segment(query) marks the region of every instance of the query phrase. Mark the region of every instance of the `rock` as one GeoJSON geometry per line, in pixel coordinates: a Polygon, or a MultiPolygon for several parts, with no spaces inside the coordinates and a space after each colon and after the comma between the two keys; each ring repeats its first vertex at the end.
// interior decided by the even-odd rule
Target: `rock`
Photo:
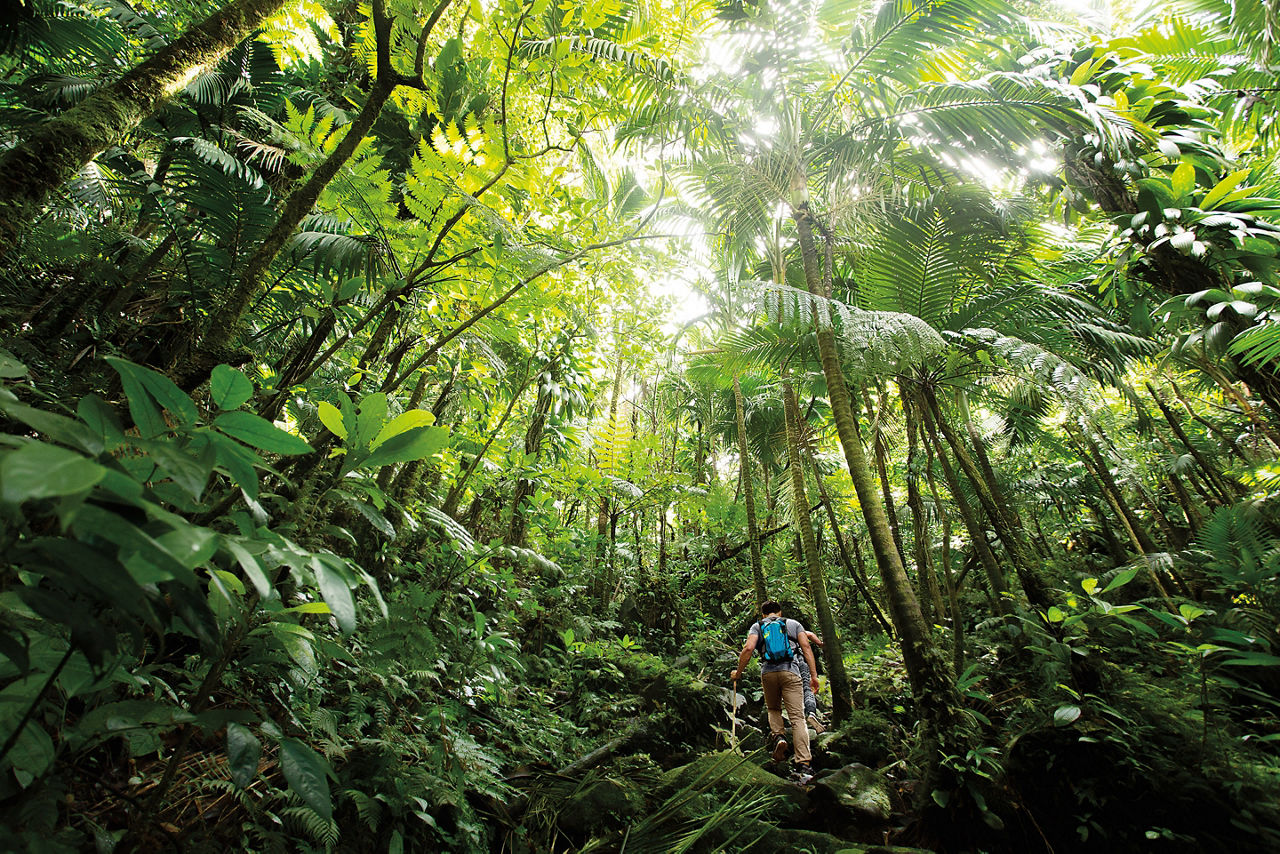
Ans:
{"type": "Polygon", "coordinates": [[[608,778],[600,781],[577,793],[564,804],[558,818],[559,826],[570,831],[584,831],[594,827],[614,825],[640,813],[645,808],[645,799],[633,784],[623,780],[608,778]]]}
{"type": "Polygon", "coordinates": [[[731,752],[718,752],[704,755],[690,764],[666,772],[663,776],[664,788],[671,792],[687,787],[692,787],[710,792],[727,799],[744,786],[754,790],[766,791],[780,796],[780,800],[770,813],[770,818],[783,822],[802,822],[807,815],[809,807],[809,794],[806,789],[768,772],[743,757],[731,752]]]}
{"type": "Polygon", "coordinates": [[[855,820],[860,823],[874,822],[883,823],[888,821],[892,813],[893,793],[886,778],[877,771],[859,763],[853,763],[814,781],[814,787],[837,804],[850,812],[855,820]]]}
{"type": "Polygon", "coordinates": [[[891,723],[876,713],[864,710],[854,710],[838,731],[829,731],[818,738],[817,744],[820,749],[872,767],[880,765],[894,753],[890,740],[891,723]]]}

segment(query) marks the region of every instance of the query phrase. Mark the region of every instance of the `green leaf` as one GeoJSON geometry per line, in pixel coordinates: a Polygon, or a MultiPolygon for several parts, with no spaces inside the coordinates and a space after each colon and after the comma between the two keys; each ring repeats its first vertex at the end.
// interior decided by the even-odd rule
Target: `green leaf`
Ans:
{"type": "Polygon", "coordinates": [[[1133,567],[1118,572],[1101,592],[1106,593],[1125,585],[1132,581],[1136,577],[1139,572],[1139,568],[1133,567]]]}
{"type": "MultiPolygon", "coordinates": [[[[157,372],[116,357],[106,357],[106,361],[120,374],[122,380],[131,381],[142,388],[162,407],[171,413],[180,424],[191,425],[197,420],[198,412],[194,402],[169,378],[157,372]]],[[[130,394],[131,404],[132,409],[132,394],[130,394]]]]}
{"type": "Polygon", "coordinates": [[[1171,188],[1179,201],[1193,190],[1195,186],[1195,168],[1191,163],[1183,161],[1176,168],[1171,177],[1171,188]]]}
{"type": "Polygon", "coordinates": [[[1265,666],[1272,667],[1280,665],[1280,657],[1264,653],[1247,651],[1233,652],[1234,657],[1222,662],[1227,665],[1250,666],[1265,666]]]}
{"type": "Polygon", "coordinates": [[[7,454],[0,462],[0,501],[17,504],[30,499],[75,494],[90,488],[104,477],[106,470],[95,462],[69,450],[37,441],[30,441],[20,448],[7,454]]]}
{"type": "Polygon", "coordinates": [[[1082,712],[1079,706],[1073,705],[1062,705],[1055,710],[1054,715],[1054,725],[1060,727],[1069,725],[1074,722],[1081,716],[1082,712]]]}
{"type": "Polygon", "coordinates": [[[218,542],[217,535],[209,529],[187,524],[155,538],[155,542],[187,568],[194,568],[207,562],[217,550],[218,542]]]}
{"type": "Polygon", "coordinates": [[[425,458],[434,454],[444,447],[448,439],[448,431],[444,428],[432,426],[424,426],[415,428],[390,438],[360,463],[360,467],[372,469],[393,463],[408,462],[425,458]]]}
{"type": "Polygon", "coordinates": [[[0,408],[5,414],[28,425],[46,437],[60,444],[72,446],[89,455],[96,456],[104,450],[104,443],[101,437],[91,428],[80,422],[62,415],[14,403],[2,403],[0,408]]]}
{"type": "Polygon", "coordinates": [[[326,820],[332,820],[332,802],[327,777],[329,770],[328,763],[317,753],[309,747],[296,739],[285,738],[280,741],[281,757],[280,761],[282,772],[291,789],[296,792],[309,807],[326,820]]]}
{"type": "Polygon", "coordinates": [[[1251,169],[1243,169],[1232,173],[1224,178],[1204,196],[1199,205],[1200,209],[1207,211],[1212,209],[1248,177],[1251,169]]]}
{"type": "Polygon", "coordinates": [[[220,364],[213,369],[210,381],[211,399],[217,408],[223,410],[234,410],[250,399],[255,391],[252,382],[240,372],[224,364],[220,364]]]}
{"type": "Polygon", "coordinates": [[[320,419],[324,426],[341,439],[346,441],[348,434],[342,414],[334,405],[322,400],[318,405],[318,412],[320,419]]]}
{"type": "Polygon", "coordinates": [[[257,449],[282,455],[295,455],[307,453],[314,449],[303,439],[280,428],[253,413],[237,411],[220,414],[214,421],[212,425],[224,433],[257,449]]]}
{"type": "Polygon", "coordinates": [[[431,411],[414,409],[401,414],[383,426],[372,443],[371,447],[376,449],[389,439],[417,427],[433,425],[435,418],[431,411]]]}
{"type": "Polygon", "coordinates": [[[34,721],[28,721],[6,758],[11,762],[19,783],[25,787],[42,774],[52,765],[56,755],[52,740],[47,732],[34,721]]]}
{"type": "Polygon", "coordinates": [[[245,788],[256,777],[261,751],[261,743],[248,728],[238,723],[232,722],[227,724],[227,749],[232,782],[239,788],[245,788]]]}
{"type": "Polygon", "coordinates": [[[343,561],[336,556],[322,553],[313,556],[311,562],[322,596],[333,612],[334,616],[343,632],[349,633],[354,630],[356,623],[355,607],[349,580],[349,573],[343,561]]]}
{"type": "Polygon", "coordinates": [[[233,483],[241,489],[251,499],[257,502],[259,495],[259,481],[255,465],[263,463],[259,457],[239,443],[223,435],[216,433],[211,433],[216,460],[228,473],[233,483]]]}
{"type": "Polygon", "coordinates": [[[9,352],[0,348],[0,378],[11,379],[21,378],[26,376],[28,372],[28,368],[9,352]]]}
{"type": "Polygon", "coordinates": [[[259,595],[263,599],[273,598],[273,589],[271,584],[256,558],[241,544],[229,538],[224,538],[224,544],[251,582],[259,595]]]}
{"type": "Polygon", "coordinates": [[[355,441],[362,445],[368,445],[370,438],[376,436],[387,415],[388,403],[386,393],[373,393],[361,399],[359,406],[355,441]]]}

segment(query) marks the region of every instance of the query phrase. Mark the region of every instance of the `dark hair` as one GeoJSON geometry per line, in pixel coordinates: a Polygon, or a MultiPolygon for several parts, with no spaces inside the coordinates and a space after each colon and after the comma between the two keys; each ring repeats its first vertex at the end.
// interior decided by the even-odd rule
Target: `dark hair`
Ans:
{"type": "Polygon", "coordinates": [[[781,612],[782,606],[778,603],[773,601],[769,601],[762,604],[761,609],[762,615],[766,615],[781,612]]]}

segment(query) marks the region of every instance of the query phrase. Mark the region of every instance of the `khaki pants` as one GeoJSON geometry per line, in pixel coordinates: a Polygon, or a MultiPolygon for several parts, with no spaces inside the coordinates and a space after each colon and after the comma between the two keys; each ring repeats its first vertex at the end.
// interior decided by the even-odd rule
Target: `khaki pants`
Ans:
{"type": "Polygon", "coordinates": [[[806,763],[811,760],[808,729],[804,713],[802,680],[799,675],[790,670],[767,672],[762,675],[764,693],[771,733],[775,735],[783,735],[785,731],[782,712],[784,706],[793,731],[795,761],[806,763]]]}

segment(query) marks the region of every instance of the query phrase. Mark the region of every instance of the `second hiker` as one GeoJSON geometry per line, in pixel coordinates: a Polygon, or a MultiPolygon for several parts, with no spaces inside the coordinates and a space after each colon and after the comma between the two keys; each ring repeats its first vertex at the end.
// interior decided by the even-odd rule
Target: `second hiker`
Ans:
{"type": "MultiPolygon", "coordinates": [[[[806,631],[798,621],[781,618],[782,606],[775,601],[762,604],[762,619],[752,625],[731,679],[736,683],[754,651],[760,651],[762,680],[771,734],[773,760],[780,761],[786,756],[787,745],[782,711],[784,707],[792,726],[796,764],[795,771],[802,777],[812,776],[811,756],[804,704],[804,691],[795,649],[797,644],[811,675],[816,672],[815,661],[806,631]]],[[[810,686],[815,692],[819,687],[815,676],[810,675],[810,686]]]]}

